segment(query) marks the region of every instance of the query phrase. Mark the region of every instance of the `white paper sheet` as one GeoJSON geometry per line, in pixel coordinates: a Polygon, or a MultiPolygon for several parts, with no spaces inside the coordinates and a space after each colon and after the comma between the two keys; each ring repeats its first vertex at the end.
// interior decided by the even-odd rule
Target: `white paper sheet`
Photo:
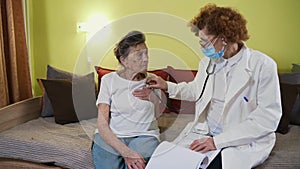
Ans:
{"type": "Polygon", "coordinates": [[[164,141],[157,147],[146,167],[146,169],[193,169],[204,168],[208,163],[208,157],[205,155],[191,150],[166,141],[164,141]]]}
{"type": "Polygon", "coordinates": [[[200,169],[205,169],[221,150],[210,151],[204,154],[200,152],[193,151],[188,148],[191,143],[196,139],[201,139],[199,138],[207,137],[205,131],[201,131],[196,128],[202,128],[202,126],[195,126],[193,122],[190,122],[185,128],[176,139],[172,142],[163,141],[156,149],[146,167],[146,169],[197,169],[202,168],[200,169]]]}

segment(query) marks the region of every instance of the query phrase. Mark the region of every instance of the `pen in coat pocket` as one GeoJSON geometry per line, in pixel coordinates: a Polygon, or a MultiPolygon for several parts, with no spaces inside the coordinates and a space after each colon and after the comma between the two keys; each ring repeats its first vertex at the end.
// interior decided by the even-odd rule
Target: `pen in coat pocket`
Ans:
{"type": "Polygon", "coordinates": [[[243,97],[246,102],[248,102],[249,101],[247,97],[245,96],[243,97]]]}

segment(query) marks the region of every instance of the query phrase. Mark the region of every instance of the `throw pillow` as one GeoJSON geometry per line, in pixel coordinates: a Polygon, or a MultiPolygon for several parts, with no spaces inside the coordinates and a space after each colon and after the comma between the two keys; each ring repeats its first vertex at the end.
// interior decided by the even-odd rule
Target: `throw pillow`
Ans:
{"type": "Polygon", "coordinates": [[[147,72],[152,73],[154,74],[161,77],[162,79],[167,80],[168,80],[169,75],[168,74],[166,69],[159,69],[155,70],[151,70],[147,72]]]}
{"type": "MultiPolygon", "coordinates": [[[[46,74],[47,79],[69,79],[69,80],[73,78],[73,76],[75,77],[79,76],[72,73],[55,68],[49,65],[47,65],[47,76],[46,74]]],[[[38,79],[37,79],[40,86],[42,90],[43,94],[43,103],[42,108],[41,117],[48,117],[53,116],[53,109],[51,103],[47,94],[45,91],[43,86],[40,80],[38,79]]]]}
{"type": "MultiPolygon", "coordinates": [[[[171,82],[176,83],[185,82],[189,82],[193,80],[197,73],[197,70],[190,70],[174,69],[173,67],[169,66],[168,65],[167,70],[168,74],[170,75],[169,80],[171,82]]],[[[177,110],[184,109],[180,111],[180,113],[184,113],[193,114],[195,111],[195,102],[186,101],[182,100],[173,99],[169,99],[169,101],[168,102],[172,109],[173,109],[177,110]]],[[[170,111],[172,111],[171,109],[170,111]]]]}
{"type": "Polygon", "coordinates": [[[295,103],[291,112],[290,122],[291,124],[300,125],[300,87],[298,87],[298,93],[295,103]]]}
{"type": "Polygon", "coordinates": [[[300,113],[298,114],[296,109],[293,113],[293,109],[297,100],[297,96],[299,95],[300,81],[300,73],[281,73],[283,74],[279,74],[280,86],[281,93],[282,111],[282,116],[280,120],[280,122],[277,129],[277,132],[284,134],[288,132],[289,131],[289,127],[288,127],[290,123],[295,124],[300,124],[296,122],[298,118],[299,120],[300,113]]]}
{"type": "Polygon", "coordinates": [[[93,118],[97,117],[97,109],[95,105],[96,100],[95,93],[95,89],[94,74],[90,72],[88,75],[71,79],[72,80],[66,79],[40,79],[50,100],[52,106],[54,111],[55,122],[59,124],[65,124],[93,118]]]}
{"type": "Polygon", "coordinates": [[[292,64],[292,72],[300,72],[300,63],[296,64],[294,64],[296,63],[292,64]]]}
{"type": "Polygon", "coordinates": [[[97,87],[98,85],[97,90],[98,93],[100,89],[101,80],[104,75],[115,71],[116,70],[104,68],[102,67],[96,66],[94,67],[97,73],[98,77],[98,83],[97,87]]]}

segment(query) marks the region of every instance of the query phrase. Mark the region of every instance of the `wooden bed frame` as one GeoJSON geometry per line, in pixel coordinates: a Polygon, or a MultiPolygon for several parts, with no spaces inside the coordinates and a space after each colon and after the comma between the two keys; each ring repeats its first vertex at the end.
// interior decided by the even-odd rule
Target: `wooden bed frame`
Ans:
{"type": "MultiPolygon", "coordinates": [[[[40,116],[42,105],[42,97],[37,97],[33,98],[30,98],[5,107],[0,109],[0,132],[1,132],[14,127],[18,125],[37,118],[40,116]]],[[[62,169],[61,167],[53,166],[49,166],[42,164],[26,161],[14,159],[4,158],[0,158],[0,168],[3,169],[62,169]]]]}
{"type": "Polygon", "coordinates": [[[40,116],[42,99],[41,97],[37,97],[33,98],[27,99],[5,107],[0,109],[0,132],[11,128],[18,125],[26,122],[30,120],[38,118],[40,116]]]}

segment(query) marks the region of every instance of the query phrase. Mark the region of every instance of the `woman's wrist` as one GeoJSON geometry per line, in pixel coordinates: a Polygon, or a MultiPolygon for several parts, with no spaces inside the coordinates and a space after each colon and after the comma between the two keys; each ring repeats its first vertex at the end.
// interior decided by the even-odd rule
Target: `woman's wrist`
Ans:
{"type": "Polygon", "coordinates": [[[156,103],[158,100],[157,96],[154,95],[156,94],[152,93],[156,91],[151,92],[148,96],[148,101],[153,102],[151,103],[156,103]]]}
{"type": "Polygon", "coordinates": [[[122,157],[124,157],[124,158],[129,156],[131,151],[131,149],[126,146],[122,148],[119,152],[122,157]]]}

